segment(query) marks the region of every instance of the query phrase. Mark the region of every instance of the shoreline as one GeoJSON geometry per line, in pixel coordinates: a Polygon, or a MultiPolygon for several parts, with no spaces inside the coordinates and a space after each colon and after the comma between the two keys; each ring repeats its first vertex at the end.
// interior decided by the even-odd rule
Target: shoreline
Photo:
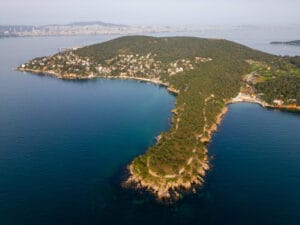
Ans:
{"type": "MultiPolygon", "coordinates": [[[[149,192],[160,202],[165,203],[173,203],[172,202],[180,199],[180,194],[183,192],[195,192],[195,187],[199,187],[203,185],[205,181],[205,177],[207,173],[211,168],[209,159],[208,154],[207,146],[211,139],[213,134],[218,131],[218,126],[221,124],[222,120],[228,111],[227,103],[226,106],[222,108],[220,113],[216,116],[216,120],[214,124],[207,130],[208,136],[203,139],[198,140],[203,143],[205,146],[203,150],[205,155],[203,160],[197,159],[201,162],[201,167],[197,168],[197,175],[192,176],[190,180],[185,182],[179,177],[178,181],[165,183],[165,185],[156,185],[150,182],[145,181],[145,180],[133,171],[132,164],[130,164],[127,168],[129,175],[128,177],[122,184],[123,187],[128,188],[140,189],[145,190],[149,192]]],[[[187,162],[191,162],[190,158],[187,162]]],[[[178,175],[181,175],[180,171],[178,175]]]]}
{"type": "Polygon", "coordinates": [[[241,103],[243,102],[247,103],[258,104],[264,108],[284,110],[293,111],[300,111],[300,106],[293,108],[285,105],[281,106],[274,106],[256,98],[249,96],[246,98],[239,98],[240,94],[239,92],[238,96],[227,101],[225,101],[225,105],[217,116],[214,124],[212,124],[210,128],[206,130],[208,136],[200,138],[200,141],[205,145],[204,150],[205,157],[201,162],[202,167],[197,169],[197,176],[193,177],[187,182],[177,182],[168,184],[164,187],[160,187],[149,182],[145,182],[144,179],[134,172],[131,163],[127,168],[128,172],[130,175],[127,180],[124,181],[122,185],[127,188],[143,189],[149,192],[160,202],[165,202],[172,203],[173,200],[178,200],[181,193],[190,191],[194,193],[196,187],[202,186],[204,183],[204,179],[207,173],[210,168],[210,162],[209,162],[207,146],[211,141],[213,134],[218,131],[218,128],[227,112],[228,112],[228,105],[233,104],[241,103]]]}
{"type": "Polygon", "coordinates": [[[300,106],[294,105],[272,105],[262,100],[252,96],[244,94],[240,92],[237,96],[233,98],[228,101],[226,101],[226,105],[230,104],[234,104],[243,102],[246,103],[250,103],[257,104],[263,107],[263,108],[276,109],[284,111],[300,111],[300,106]]]}
{"type": "MultiPolygon", "coordinates": [[[[132,164],[128,164],[127,168],[129,176],[127,179],[122,182],[122,186],[126,188],[143,189],[148,191],[158,200],[162,202],[166,200],[170,201],[171,200],[175,199],[175,200],[179,199],[180,192],[182,192],[177,190],[183,190],[187,191],[191,189],[195,186],[199,186],[203,185],[206,173],[210,168],[207,152],[206,146],[208,142],[202,140],[198,140],[206,145],[203,150],[204,155],[204,159],[200,159],[196,158],[201,165],[201,167],[197,168],[197,175],[194,175],[189,181],[185,181],[180,177],[182,170],[178,175],[180,181],[166,183],[167,177],[162,177],[160,178],[165,185],[161,185],[160,187],[149,182],[145,182],[138,174],[134,173],[132,168],[132,164]]],[[[91,79],[100,78],[114,79],[133,80],[147,82],[166,87],[167,91],[177,96],[180,92],[177,90],[169,86],[169,84],[163,82],[158,79],[152,79],[136,77],[122,76],[97,76],[93,75],[85,76],[81,76],[74,74],[68,74],[64,76],[59,75],[53,71],[46,71],[29,69],[17,68],[17,70],[23,72],[27,72],[40,75],[52,76],[58,79],[75,80],[91,79]]],[[[212,135],[216,130],[227,110],[227,106],[222,109],[220,113],[216,118],[216,122],[207,130],[210,141],[212,135]]],[[[191,162],[190,158],[187,163],[189,165],[191,162]]]]}
{"type": "Polygon", "coordinates": [[[153,79],[137,77],[129,76],[102,76],[91,74],[87,76],[82,76],[75,74],[67,74],[66,77],[59,75],[61,74],[56,73],[53,71],[47,71],[28,69],[18,68],[15,70],[22,72],[27,72],[39,75],[43,75],[50,76],[54,77],[58,79],[71,80],[87,80],[99,78],[114,79],[129,80],[133,80],[150,83],[161,86],[166,87],[167,91],[175,95],[179,95],[180,91],[172,87],[170,87],[169,83],[166,83],[158,79],[153,78],[153,79]]]}
{"type": "MultiPolygon", "coordinates": [[[[194,192],[196,187],[202,186],[204,183],[204,179],[210,167],[207,148],[208,143],[210,142],[213,135],[217,130],[228,110],[228,105],[243,102],[258,104],[265,108],[294,111],[300,111],[300,106],[293,107],[284,105],[278,106],[271,105],[257,98],[240,92],[237,96],[228,100],[224,100],[225,106],[221,109],[219,114],[217,115],[213,124],[208,129],[204,128],[207,134],[202,137],[202,135],[197,138],[204,146],[203,150],[204,158],[200,159],[198,155],[189,158],[186,165],[188,166],[194,160],[202,166],[196,167],[197,174],[191,174],[190,180],[185,181],[181,175],[184,172],[185,168],[184,166],[178,173],[178,174],[162,176],[153,176],[156,181],[147,181],[137,173],[134,172],[132,162],[127,167],[128,177],[121,183],[122,187],[140,190],[145,190],[154,196],[159,202],[171,202],[179,199],[182,192],[190,191],[194,192]],[[169,178],[177,178],[174,182],[169,178]]],[[[85,80],[99,78],[113,79],[132,80],[147,82],[165,87],[170,94],[178,95],[180,92],[166,83],[156,78],[151,79],[138,77],[124,76],[102,76],[91,74],[87,76],[82,76],[75,74],[67,74],[63,76],[52,71],[46,71],[29,69],[17,68],[18,71],[31,73],[35,74],[52,76],[58,79],[75,80],[85,80]]]]}

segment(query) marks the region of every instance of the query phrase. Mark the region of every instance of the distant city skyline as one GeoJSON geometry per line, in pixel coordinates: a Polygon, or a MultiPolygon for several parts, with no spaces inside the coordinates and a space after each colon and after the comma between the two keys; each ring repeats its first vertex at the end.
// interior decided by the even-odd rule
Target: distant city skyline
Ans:
{"type": "Polygon", "coordinates": [[[63,24],[80,21],[101,21],[113,23],[133,25],[169,25],[174,26],[179,25],[220,25],[224,24],[233,25],[259,25],[257,24],[270,25],[300,24],[299,15],[300,1],[296,0],[254,0],[250,1],[244,0],[164,0],[113,0],[109,1],[101,0],[87,0],[83,1],[79,0],[29,0],[23,1],[17,0],[1,1],[0,16],[0,24],[33,25],[58,24],[63,24]]]}

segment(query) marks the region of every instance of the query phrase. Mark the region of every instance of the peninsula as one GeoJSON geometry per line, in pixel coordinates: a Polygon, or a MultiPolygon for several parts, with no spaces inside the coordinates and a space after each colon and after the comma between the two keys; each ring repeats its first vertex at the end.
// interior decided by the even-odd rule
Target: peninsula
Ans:
{"type": "Polygon", "coordinates": [[[278,44],[291,45],[300,46],[300,40],[292,40],[294,41],[280,42],[271,42],[271,44],[278,44]]]}
{"type": "Polygon", "coordinates": [[[206,146],[225,112],[227,104],[242,101],[246,101],[258,103],[266,107],[271,107],[300,110],[300,57],[283,57],[267,54],[230,41],[217,39],[206,39],[190,37],[164,37],[128,36],[115,39],[107,42],[76,49],[70,49],[51,56],[34,59],[19,66],[18,70],[41,74],[51,75],[63,79],[74,79],[109,78],[142,80],[166,86],[168,90],[176,95],[176,106],[173,110],[172,124],[169,130],[160,134],[157,139],[157,143],[147,149],[144,154],[137,157],[128,165],[129,177],[122,183],[126,187],[140,188],[150,192],[159,200],[175,200],[180,198],[180,190],[192,190],[194,186],[203,184],[206,171],[209,169],[209,160],[207,154],[206,146]]]}

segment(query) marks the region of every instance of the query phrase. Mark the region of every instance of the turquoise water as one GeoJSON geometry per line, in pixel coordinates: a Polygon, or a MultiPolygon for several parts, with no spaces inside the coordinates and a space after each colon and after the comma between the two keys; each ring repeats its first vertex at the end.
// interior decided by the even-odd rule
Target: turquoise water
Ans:
{"type": "Polygon", "coordinates": [[[50,77],[19,73],[10,69],[35,56],[53,54],[60,47],[75,46],[103,41],[113,37],[108,36],[70,37],[0,39],[0,121],[0,225],[35,225],[131,224],[215,224],[249,224],[296,225],[300,224],[300,114],[265,109],[253,104],[238,104],[229,106],[229,111],[209,146],[212,168],[207,177],[205,186],[195,194],[188,196],[173,206],[158,205],[147,196],[120,188],[124,167],[136,156],[143,153],[161,131],[168,129],[175,98],[161,87],[141,82],[99,79],[88,81],[62,81],[50,77]]]}

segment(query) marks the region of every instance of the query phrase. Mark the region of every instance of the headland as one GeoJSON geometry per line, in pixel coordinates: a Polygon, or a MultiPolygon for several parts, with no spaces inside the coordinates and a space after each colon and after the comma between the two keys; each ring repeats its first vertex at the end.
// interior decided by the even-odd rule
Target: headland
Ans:
{"type": "Polygon", "coordinates": [[[153,83],[165,86],[168,90],[176,95],[176,106],[173,111],[172,124],[169,130],[160,134],[156,144],[152,146],[143,154],[135,158],[128,166],[129,177],[123,183],[124,187],[145,189],[154,195],[159,201],[173,201],[179,199],[181,190],[192,190],[195,186],[204,184],[206,171],[210,168],[207,150],[207,145],[227,110],[227,104],[239,102],[248,102],[257,103],[265,107],[272,107],[282,109],[292,109],[299,110],[300,100],[300,72],[299,57],[282,57],[260,52],[230,41],[215,39],[205,39],[190,37],[162,37],[130,36],[120,38],[103,43],[58,53],[52,56],[36,58],[27,63],[20,65],[19,70],[40,74],[50,75],[60,79],[91,79],[98,78],[121,79],[131,79],[153,83]]]}

